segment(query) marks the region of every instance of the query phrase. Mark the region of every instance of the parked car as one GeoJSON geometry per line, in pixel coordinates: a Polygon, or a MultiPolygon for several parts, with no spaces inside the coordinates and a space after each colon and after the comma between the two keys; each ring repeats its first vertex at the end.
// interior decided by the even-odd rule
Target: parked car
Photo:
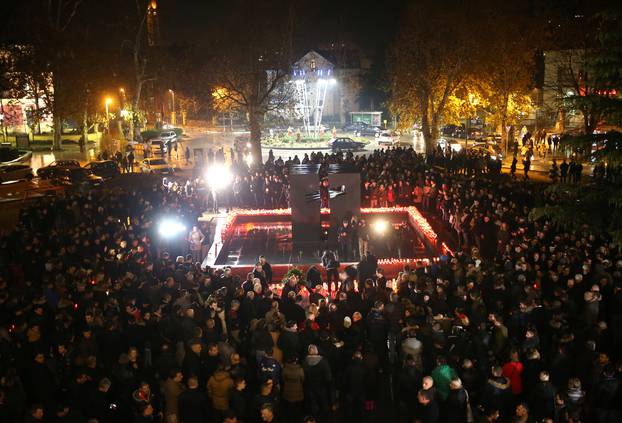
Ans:
{"type": "Polygon", "coordinates": [[[365,143],[357,141],[347,137],[339,137],[341,138],[336,138],[329,141],[329,146],[333,152],[344,151],[357,151],[364,150],[365,146],[365,143]]]}
{"type": "Polygon", "coordinates": [[[29,165],[21,164],[13,164],[9,165],[0,166],[0,183],[4,183],[10,181],[31,180],[34,176],[31,168],[29,165]]]}
{"type": "Polygon", "coordinates": [[[503,160],[504,155],[501,149],[498,145],[494,144],[480,143],[476,143],[473,145],[468,147],[468,152],[474,152],[482,156],[490,155],[491,160],[503,160]]]}
{"type": "Polygon", "coordinates": [[[395,132],[386,130],[381,132],[380,132],[377,138],[378,145],[381,146],[393,146],[399,139],[399,137],[395,132]]]}
{"type": "Polygon", "coordinates": [[[380,133],[383,130],[379,127],[369,125],[355,132],[355,136],[372,136],[377,137],[380,133]]]}
{"type": "Polygon", "coordinates": [[[24,164],[30,163],[32,156],[32,151],[26,150],[19,150],[15,148],[2,146],[0,149],[0,165],[17,164],[19,163],[24,164]]]}
{"type": "Polygon", "coordinates": [[[140,167],[141,172],[146,173],[156,174],[169,175],[173,174],[175,170],[174,166],[166,162],[166,160],[159,158],[148,158],[141,161],[140,167]]]}
{"type": "Polygon", "coordinates": [[[92,173],[105,179],[109,179],[120,175],[120,170],[118,165],[115,161],[109,160],[104,160],[100,161],[96,161],[90,162],[83,167],[92,171],[92,173]]]}
{"type": "Polygon", "coordinates": [[[173,131],[164,131],[159,134],[159,135],[157,139],[160,140],[164,141],[165,143],[169,141],[174,142],[177,140],[177,134],[173,131]]]}
{"type": "Polygon", "coordinates": [[[463,146],[459,143],[454,141],[450,141],[444,138],[440,138],[437,143],[444,152],[448,146],[450,147],[452,151],[457,152],[461,151],[463,146]]]}
{"type": "Polygon", "coordinates": [[[77,189],[86,190],[98,187],[103,184],[103,178],[95,175],[88,169],[80,167],[68,167],[64,168],[58,168],[53,177],[51,178],[54,183],[71,187],[77,189]]]}
{"type": "Polygon", "coordinates": [[[352,122],[354,123],[347,124],[342,128],[344,132],[356,132],[360,130],[369,126],[370,125],[364,122],[352,122]]]}
{"type": "Polygon", "coordinates": [[[76,160],[58,160],[51,163],[47,166],[37,169],[37,175],[42,178],[51,178],[58,174],[62,169],[73,168],[80,168],[80,163],[76,160]]]}

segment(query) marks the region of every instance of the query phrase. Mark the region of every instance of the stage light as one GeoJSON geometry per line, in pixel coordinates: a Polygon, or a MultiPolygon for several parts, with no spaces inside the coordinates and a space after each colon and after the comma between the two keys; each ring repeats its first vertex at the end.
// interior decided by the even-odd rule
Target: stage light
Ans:
{"type": "Polygon", "coordinates": [[[160,235],[164,238],[172,238],[178,235],[186,230],[185,225],[181,222],[177,220],[171,219],[163,219],[158,226],[158,231],[160,235]]]}
{"type": "Polygon", "coordinates": [[[233,176],[229,168],[221,164],[214,164],[209,167],[206,174],[206,180],[209,186],[215,191],[219,191],[225,189],[232,182],[233,176]]]}
{"type": "Polygon", "coordinates": [[[249,154],[244,157],[244,160],[249,168],[253,163],[253,158],[252,154],[249,154]]]}
{"type": "Polygon", "coordinates": [[[384,235],[389,227],[389,223],[385,220],[376,220],[372,225],[373,228],[376,233],[380,235],[384,235]]]}
{"type": "Polygon", "coordinates": [[[329,79],[330,86],[331,85],[335,85],[337,82],[335,78],[333,78],[329,79]]]}

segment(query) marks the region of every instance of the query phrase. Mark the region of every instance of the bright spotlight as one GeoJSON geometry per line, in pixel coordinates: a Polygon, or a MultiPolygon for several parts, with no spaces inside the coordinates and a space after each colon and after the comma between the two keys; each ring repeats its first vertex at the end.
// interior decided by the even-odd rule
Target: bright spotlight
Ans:
{"type": "Polygon", "coordinates": [[[385,220],[376,220],[372,225],[373,228],[376,233],[380,235],[384,235],[389,227],[389,223],[385,220]]]}
{"type": "Polygon", "coordinates": [[[159,235],[165,238],[172,238],[178,235],[186,230],[185,224],[184,226],[182,222],[172,219],[165,219],[159,222],[158,229],[159,235]]]}
{"type": "Polygon", "coordinates": [[[206,179],[208,184],[215,191],[223,190],[232,182],[233,176],[229,168],[221,164],[214,164],[209,167],[206,174],[206,179]]]}
{"type": "Polygon", "coordinates": [[[302,79],[299,79],[295,80],[295,83],[298,85],[302,85],[304,84],[304,80],[302,79]]]}
{"type": "Polygon", "coordinates": [[[251,166],[253,162],[253,158],[252,154],[247,154],[244,159],[246,163],[249,167],[251,166]]]}
{"type": "Polygon", "coordinates": [[[330,85],[335,85],[337,82],[335,78],[331,78],[329,81],[330,85]]]}

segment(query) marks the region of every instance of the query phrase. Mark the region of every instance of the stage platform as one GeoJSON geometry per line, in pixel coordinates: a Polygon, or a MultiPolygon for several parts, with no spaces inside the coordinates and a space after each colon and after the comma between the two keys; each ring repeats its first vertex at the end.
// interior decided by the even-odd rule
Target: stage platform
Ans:
{"type": "MultiPolygon", "coordinates": [[[[204,266],[220,267],[229,266],[237,274],[244,278],[258,260],[258,256],[263,254],[273,267],[274,281],[278,281],[292,266],[305,270],[311,265],[320,263],[321,252],[326,248],[336,248],[328,243],[330,209],[321,209],[322,218],[321,222],[322,240],[319,245],[306,247],[302,250],[293,246],[292,238],[291,209],[278,209],[276,210],[234,210],[225,215],[214,216],[216,224],[213,245],[203,263],[204,266]]],[[[372,227],[380,220],[396,228],[403,223],[408,227],[400,231],[395,231],[391,237],[375,234],[368,248],[379,258],[379,265],[383,267],[390,278],[396,275],[406,263],[416,266],[426,265],[451,251],[446,244],[437,234],[416,207],[397,207],[395,208],[361,208],[361,217],[372,227]],[[412,239],[404,240],[404,234],[408,235],[412,239]]],[[[359,261],[351,257],[351,261],[342,261],[342,267],[359,261]]]]}

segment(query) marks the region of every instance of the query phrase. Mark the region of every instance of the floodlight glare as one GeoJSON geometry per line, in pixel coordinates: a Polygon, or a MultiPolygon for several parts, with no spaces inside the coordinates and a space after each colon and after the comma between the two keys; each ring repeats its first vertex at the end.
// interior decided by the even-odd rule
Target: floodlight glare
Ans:
{"type": "Polygon", "coordinates": [[[374,230],[377,234],[382,235],[387,231],[389,223],[385,220],[376,220],[372,225],[372,226],[374,230]]]}
{"type": "Polygon", "coordinates": [[[335,85],[337,82],[335,78],[331,78],[329,81],[330,85],[335,85]]]}
{"type": "Polygon", "coordinates": [[[253,158],[252,154],[247,154],[244,159],[246,163],[249,167],[251,166],[253,162],[253,158]]]}
{"type": "Polygon", "coordinates": [[[165,219],[159,222],[158,229],[159,235],[165,238],[172,238],[178,235],[186,230],[186,227],[180,221],[172,219],[165,219]]]}
{"type": "Polygon", "coordinates": [[[212,190],[217,191],[221,190],[225,188],[232,182],[233,176],[229,168],[221,164],[214,164],[208,168],[206,175],[207,184],[211,186],[212,190]]]}

